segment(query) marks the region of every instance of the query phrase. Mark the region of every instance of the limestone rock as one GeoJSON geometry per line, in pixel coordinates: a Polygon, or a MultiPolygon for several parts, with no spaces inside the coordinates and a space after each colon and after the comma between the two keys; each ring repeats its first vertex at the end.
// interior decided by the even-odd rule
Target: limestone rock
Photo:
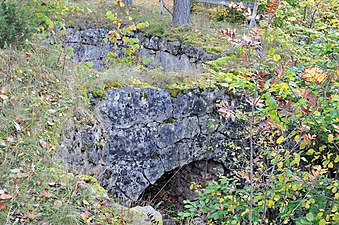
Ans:
{"type": "MultiPolygon", "coordinates": [[[[140,33],[131,33],[127,35],[132,38],[138,38],[142,47],[136,54],[138,56],[150,59],[150,62],[144,64],[147,66],[156,67],[161,67],[166,71],[173,71],[190,72],[195,71],[200,72],[204,71],[203,64],[204,62],[217,59],[219,55],[210,54],[206,53],[202,48],[192,45],[184,44],[179,41],[168,41],[164,38],[160,38],[155,36],[147,37],[144,34],[140,33]]],[[[121,41],[114,43],[110,41],[104,43],[104,39],[108,36],[111,31],[107,29],[92,29],[78,30],[69,28],[66,35],[61,40],[64,46],[72,47],[75,53],[74,62],[81,63],[90,61],[93,62],[93,68],[99,70],[103,70],[105,67],[103,59],[106,55],[113,51],[120,57],[124,56],[122,49],[126,44],[121,41]]]]}
{"type": "Polygon", "coordinates": [[[144,88],[139,89],[125,88],[107,90],[106,98],[93,101],[94,111],[98,113],[101,125],[94,128],[88,126],[68,137],[69,141],[67,152],[61,156],[77,170],[97,177],[99,182],[112,193],[114,197],[121,198],[124,202],[136,201],[148,186],[153,184],[166,173],[195,161],[204,160],[213,160],[221,163],[227,168],[235,168],[232,162],[236,150],[230,146],[238,146],[244,149],[248,144],[241,121],[222,118],[216,113],[215,102],[222,99],[235,109],[246,111],[250,110],[249,105],[238,96],[230,95],[223,89],[192,90],[187,93],[179,93],[176,97],[172,97],[168,90],[144,88]]]}

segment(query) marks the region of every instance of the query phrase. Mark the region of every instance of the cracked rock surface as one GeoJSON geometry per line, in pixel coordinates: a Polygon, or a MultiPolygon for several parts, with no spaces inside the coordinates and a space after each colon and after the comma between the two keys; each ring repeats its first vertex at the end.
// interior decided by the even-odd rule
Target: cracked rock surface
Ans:
{"type": "Polygon", "coordinates": [[[201,160],[214,160],[222,163],[227,168],[232,169],[232,162],[225,152],[234,153],[234,149],[230,148],[231,145],[243,146],[247,144],[243,136],[244,130],[239,120],[233,121],[220,117],[216,111],[215,103],[219,100],[227,101],[229,106],[244,111],[249,109],[248,105],[244,104],[244,99],[227,93],[224,89],[216,89],[195,90],[184,93],[179,93],[176,97],[172,97],[169,91],[161,89],[140,88],[142,89],[122,88],[107,90],[107,96],[103,99],[91,99],[94,109],[100,119],[101,127],[88,126],[74,133],[73,137],[67,151],[62,157],[78,171],[92,175],[98,178],[99,182],[115,196],[121,198],[125,201],[136,201],[148,186],[153,184],[167,172],[184,165],[201,160]]]}

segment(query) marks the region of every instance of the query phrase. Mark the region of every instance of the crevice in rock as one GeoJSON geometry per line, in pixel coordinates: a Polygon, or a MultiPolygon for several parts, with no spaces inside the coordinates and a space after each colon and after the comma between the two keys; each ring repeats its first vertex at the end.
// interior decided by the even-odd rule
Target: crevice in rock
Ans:
{"type": "Polygon", "coordinates": [[[198,196],[196,192],[190,189],[191,184],[194,183],[203,186],[209,181],[215,180],[220,176],[227,175],[229,172],[222,163],[212,160],[203,160],[192,162],[186,165],[167,172],[152,185],[149,185],[142,194],[139,199],[135,204],[150,204],[162,213],[163,217],[168,220],[173,220],[173,218],[179,210],[183,210],[183,201],[187,199],[191,201],[197,200],[198,196]]]}

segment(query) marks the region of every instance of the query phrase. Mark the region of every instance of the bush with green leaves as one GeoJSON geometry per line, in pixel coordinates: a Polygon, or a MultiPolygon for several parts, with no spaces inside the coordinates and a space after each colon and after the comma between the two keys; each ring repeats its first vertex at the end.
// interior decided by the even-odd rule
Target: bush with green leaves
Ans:
{"type": "MultiPolygon", "coordinates": [[[[312,171],[313,176],[309,176],[300,171],[297,172],[286,169],[279,169],[279,171],[271,181],[268,189],[263,185],[258,184],[253,200],[253,224],[305,224],[337,224],[339,221],[339,213],[335,211],[339,208],[339,198],[334,195],[339,187],[339,181],[327,178],[323,174],[327,172],[319,167],[315,167],[312,171]]],[[[242,183],[239,178],[222,177],[217,181],[209,181],[206,187],[197,189],[199,196],[199,201],[185,201],[185,210],[179,214],[184,224],[190,224],[193,219],[198,217],[207,218],[205,222],[209,224],[248,224],[250,190],[249,186],[242,183]]]]}
{"type": "Polygon", "coordinates": [[[33,8],[24,2],[12,1],[3,1],[0,5],[0,48],[2,48],[6,45],[12,45],[19,46],[25,44],[25,40],[31,37],[32,32],[34,31],[36,26],[35,19],[33,12],[33,8]]]}
{"type": "MultiPolygon", "coordinates": [[[[232,90],[244,90],[252,110],[239,116],[237,110],[222,106],[219,110],[225,117],[236,116],[243,121],[247,131],[245,135],[250,141],[250,147],[243,150],[242,156],[235,159],[233,165],[240,161],[249,163],[232,171],[229,177],[209,184],[201,190],[199,202],[186,202],[186,211],[180,214],[189,223],[191,219],[197,216],[207,217],[210,224],[339,224],[339,218],[339,100],[338,90],[339,84],[338,27],[332,25],[338,23],[337,15],[338,3],[332,0],[324,1],[306,0],[295,6],[276,0],[270,0],[267,5],[265,17],[253,28],[245,27],[243,33],[239,34],[234,30],[226,29],[221,33],[239,49],[239,61],[244,61],[247,66],[239,70],[237,74],[224,74],[226,80],[222,85],[232,90]],[[276,28],[273,17],[281,20],[283,26],[276,28]],[[324,19],[324,15],[331,16],[330,20],[324,19]],[[244,180],[239,185],[237,179],[244,180]]],[[[220,77],[222,72],[216,72],[220,77]]]]}

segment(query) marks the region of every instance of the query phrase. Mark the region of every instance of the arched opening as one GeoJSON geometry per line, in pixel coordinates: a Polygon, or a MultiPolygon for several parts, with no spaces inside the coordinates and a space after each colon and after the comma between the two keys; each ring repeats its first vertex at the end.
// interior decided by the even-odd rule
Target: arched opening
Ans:
{"type": "Polygon", "coordinates": [[[173,218],[177,216],[178,211],[182,211],[184,205],[183,201],[187,199],[193,201],[198,199],[198,195],[189,187],[194,183],[203,186],[209,181],[216,180],[219,176],[228,174],[228,172],[222,163],[212,160],[204,160],[200,161],[196,161],[166,173],[153,184],[148,187],[143,193],[139,199],[138,204],[152,205],[155,209],[161,212],[163,216],[165,224],[175,224],[173,218]]]}

